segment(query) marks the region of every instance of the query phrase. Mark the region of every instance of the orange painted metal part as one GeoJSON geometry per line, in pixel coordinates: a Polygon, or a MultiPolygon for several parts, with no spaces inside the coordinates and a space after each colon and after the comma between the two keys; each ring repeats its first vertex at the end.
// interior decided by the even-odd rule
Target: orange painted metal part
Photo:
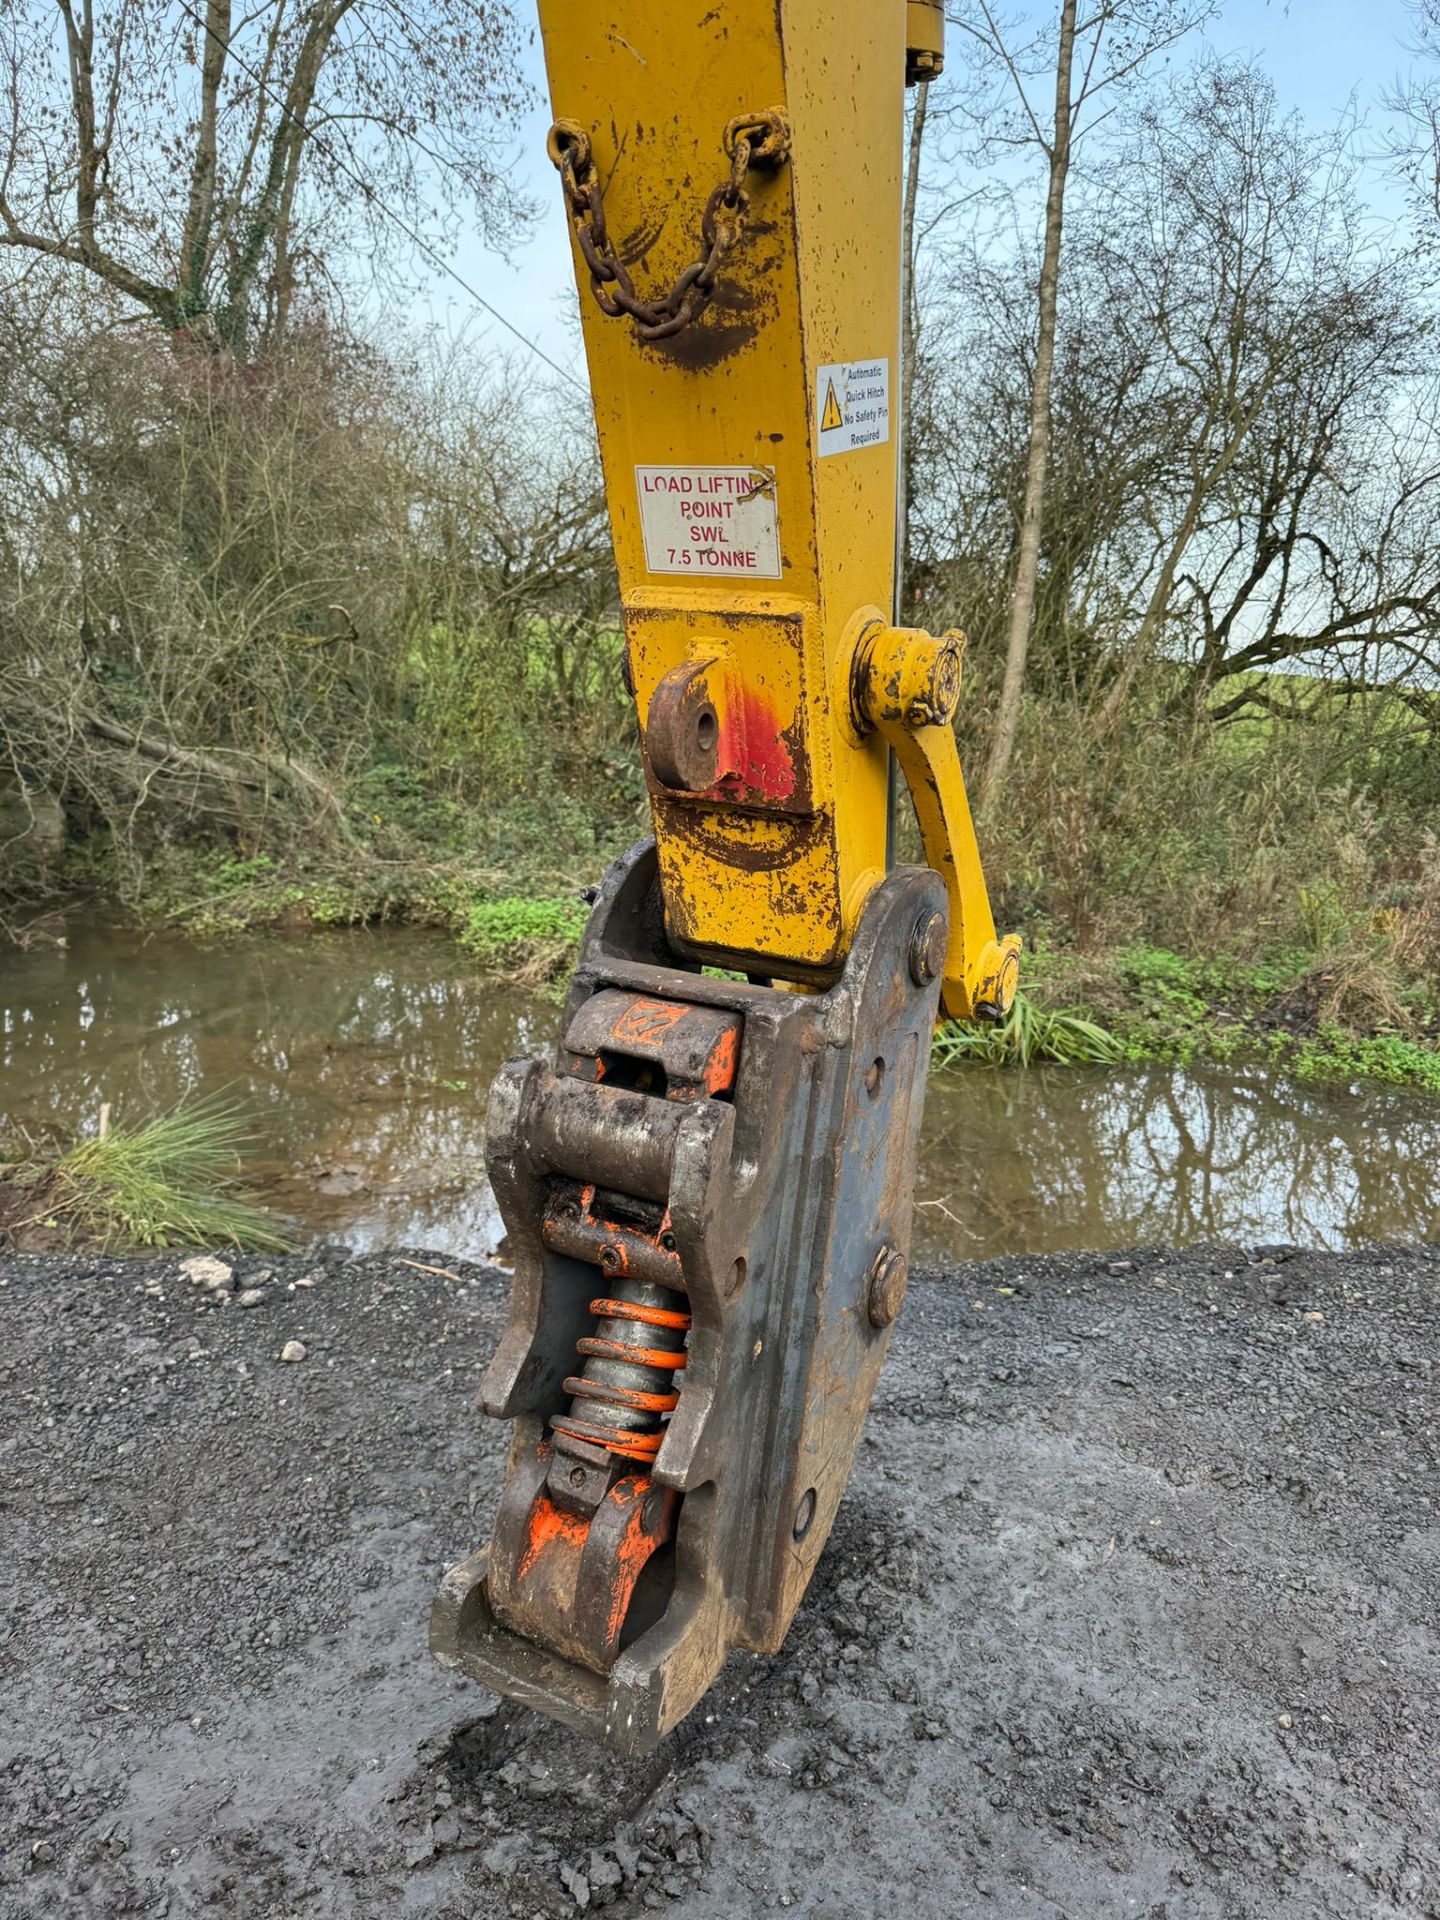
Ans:
{"type": "MultiPolygon", "coordinates": [[[[620,1458],[642,1462],[652,1462],[658,1454],[664,1431],[655,1433],[617,1432],[616,1437],[604,1442],[606,1451],[620,1458]]],[[[584,1429],[561,1416],[554,1416],[550,1421],[551,1430],[558,1435],[564,1435],[590,1446],[598,1445],[595,1434],[584,1429]]]]}
{"type": "MultiPolygon", "coordinates": [[[[739,1037],[738,1029],[730,1029],[720,1035],[701,1075],[701,1084],[705,1093],[712,1097],[728,1092],[733,1087],[738,1061],[739,1037]]],[[[684,1097],[681,1089],[671,1089],[670,1098],[684,1097]]]]}
{"type": "MultiPolygon", "coordinates": [[[[674,1392],[647,1392],[610,1383],[606,1389],[606,1403],[648,1413],[663,1414],[672,1411],[678,1403],[678,1394],[674,1392]]],[[[578,1376],[571,1376],[564,1382],[564,1391],[572,1396],[583,1397],[587,1382],[578,1376]]]]}
{"type": "Polygon", "coordinates": [[[620,1049],[637,1041],[653,1045],[666,1032],[689,1014],[692,1008],[682,1004],[635,996],[627,1005],[610,1028],[611,1041],[620,1049]]]}
{"type": "Polygon", "coordinates": [[[725,1096],[733,1090],[739,1066],[741,1022],[704,1007],[642,994],[601,994],[585,1013],[583,1044],[570,1053],[569,1070],[575,1078],[613,1083],[618,1069],[631,1076],[624,1083],[652,1090],[641,1075],[648,1064],[664,1073],[664,1093],[671,1102],[725,1096]]]}
{"type": "Polygon", "coordinates": [[[590,1312],[597,1317],[619,1317],[632,1319],[641,1323],[669,1330],[688,1331],[691,1324],[691,1317],[688,1313],[657,1308],[636,1303],[599,1299],[590,1302],[590,1312]]]}
{"type": "MultiPolygon", "coordinates": [[[[516,1560],[512,1586],[512,1604],[522,1607],[540,1595],[563,1608],[585,1589],[593,1625],[586,1661],[596,1670],[605,1671],[619,1652],[621,1634],[638,1579],[651,1556],[670,1536],[676,1497],[671,1491],[655,1487],[648,1473],[636,1471],[617,1480],[592,1514],[564,1507],[543,1484],[530,1503],[523,1542],[516,1560]],[[594,1582],[602,1573],[606,1587],[597,1604],[594,1582]]],[[[548,1473],[554,1453],[543,1443],[535,1452],[535,1469],[548,1473]]]]}
{"type": "Polygon", "coordinates": [[[516,1583],[523,1583],[548,1551],[578,1551],[584,1544],[590,1522],[590,1515],[567,1510],[557,1505],[543,1493],[531,1507],[528,1536],[516,1570],[516,1583]]]}
{"type": "Polygon", "coordinates": [[[586,1356],[616,1360],[633,1365],[674,1372],[682,1370],[686,1364],[686,1354],[664,1349],[640,1348],[623,1342],[595,1336],[585,1336],[576,1342],[577,1351],[586,1356]]]}

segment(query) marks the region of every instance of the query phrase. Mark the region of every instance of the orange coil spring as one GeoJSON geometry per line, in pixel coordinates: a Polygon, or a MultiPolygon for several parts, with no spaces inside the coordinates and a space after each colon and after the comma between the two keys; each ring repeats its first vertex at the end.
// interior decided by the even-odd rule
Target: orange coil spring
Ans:
{"type": "MultiPolygon", "coordinates": [[[[674,1409],[679,1395],[673,1386],[656,1389],[655,1375],[673,1375],[684,1368],[688,1359],[683,1347],[644,1346],[597,1332],[577,1341],[577,1349],[587,1362],[582,1372],[565,1380],[564,1389],[573,1399],[568,1414],[551,1419],[552,1430],[624,1458],[649,1463],[658,1453],[663,1437],[662,1417],[674,1409]],[[584,1410],[588,1402],[606,1410],[609,1417],[587,1418],[584,1410]]],[[[590,1310],[600,1324],[611,1321],[685,1336],[693,1323],[689,1312],[655,1306],[636,1299],[617,1297],[591,1300],[590,1310]]]]}

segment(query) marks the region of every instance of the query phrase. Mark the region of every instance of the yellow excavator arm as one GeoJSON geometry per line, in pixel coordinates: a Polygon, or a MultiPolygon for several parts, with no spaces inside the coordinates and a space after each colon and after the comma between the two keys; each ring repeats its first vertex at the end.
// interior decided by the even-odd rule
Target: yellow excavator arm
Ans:
{"type": "Polygon", "coordinates": [[[904,1287],[917,1136],[936,1009],[958,1018],[1002,1018],[1014,995],[1019,941],[995,933],[952,730],[964,640],[895,626],[902,87],[939,71],[941,10],[929,0],[634,0],[596,10],[540,0],[554,121],[547,145],[568,209],[623,614],[627,681],[636,709],[655,834],[607,874],[593,910],[554,1062],[511,1062],[492,1090],[486,1158],[517,1257],[509,1326],[481,1389],[486,1411],[515,1422],[515,1445],[491,1543],[448,1575],[431,1622],[437,1657],[628,1752],[653,1744],[706,1690],[731,1646],[778,1647],[828,1533],[904,1287]],[[892,754],[915,803],[927,867],[888,865],[888,797],[892,754]]]}

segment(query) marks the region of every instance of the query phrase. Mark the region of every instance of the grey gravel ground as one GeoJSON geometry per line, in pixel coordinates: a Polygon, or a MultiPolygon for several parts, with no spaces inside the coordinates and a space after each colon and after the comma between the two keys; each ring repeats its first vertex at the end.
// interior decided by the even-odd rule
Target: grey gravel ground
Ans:
{"type": "Polygon", "coordinates": [[[729,1919],[778,1909],[837,1920],[880,1915],[1265,1920],[1440,1915],[1440,1483],[1436,1474],[1437,1248],[1269,1258],[1232,1249],[996,1262],[917,1277],[830,1550],[783,1653],[733,1661],[707,1704],[651,1760],[617,1766],[571,1736],[439,1673],[422,1650],[428,1601],[440,1569],[485,1536],[505,1435],[472,1411],[473,1386],[498,1324],[505,1282],[493,1272],[454,1267],[458,1281],[386,1258],[244,1261],[220,1290],[190,1281],[173,1258],[140,1266],[59,1255],[0,1258],[0,1916],[562,1916],[588,1909],[729,1919]]]}

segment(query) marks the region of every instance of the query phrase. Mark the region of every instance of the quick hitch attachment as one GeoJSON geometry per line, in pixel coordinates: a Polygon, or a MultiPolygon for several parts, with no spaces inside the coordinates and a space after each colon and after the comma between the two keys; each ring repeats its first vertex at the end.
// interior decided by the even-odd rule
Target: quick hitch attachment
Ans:
{"type": "Polygon", "coordinates": [[[432,1608],[431,1649],[441,1661],[625,1754],[648,1750],[706,1693],[732,1647],[778,1650],[830,1531],[904,1290],[919,1123],[941,979],[947,897],[935,873],[898,868],[870,894],[839,980],[825,993],[803,994],[704,976],[667,947],[653,843],[645,842],[608,872],[592,913],[553,1064],[521,1059],[502,1068],[491,1095],[486,1162],[517,1259],[507,1329],[481,1387],[484,1411],[515,1423],[514,1446],[491,1542],[449,1573],[432,1608]]]}

